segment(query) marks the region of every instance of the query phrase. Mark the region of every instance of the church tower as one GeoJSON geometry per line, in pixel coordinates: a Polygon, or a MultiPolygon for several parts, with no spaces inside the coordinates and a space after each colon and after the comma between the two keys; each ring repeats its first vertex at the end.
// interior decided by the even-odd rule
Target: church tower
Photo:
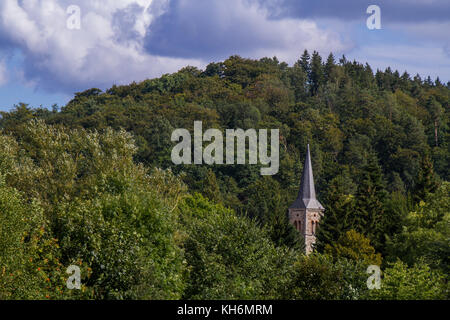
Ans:
{"type": "Polygon", "coordinates": [[[314,183],[309,144],[308,144],[306,157],[302,175],[300,189],[297,198],[289,208],[289,222],[293,224],[296,229],[301,233],[304,238],[306,253],[307,254],[311,253],[316,240],[316,233],[321,217],[323,216],[324,208],[316,198],[315,188],[314,183]]]}

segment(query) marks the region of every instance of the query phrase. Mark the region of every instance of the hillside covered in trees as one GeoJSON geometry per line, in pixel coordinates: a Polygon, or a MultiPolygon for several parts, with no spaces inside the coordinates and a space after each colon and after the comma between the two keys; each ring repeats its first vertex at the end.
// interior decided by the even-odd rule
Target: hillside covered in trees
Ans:
{"type": "Polygon", "coordinates": [[[450,84],[388,69],[374,72],[369,65],[335,58],[331,53],[324,62],[319,54],[305,52],[292,67],[271,57],[253,61],[235,55],[222,62],[210,64],[203,70],[188,66],[176,73],[124,86],[115,86],[105,91],[94,88],[76,94],[66,106],[47,109],[18,104],[12,111],[0,113],[0,299],[355,299],[447,299],[450,249],[450,175],[449,124],[450,84]],[[260,165],[174,165],[171,160],[171,133],[178,128],[193,130],[194,121],[202,121],[205,128],[280,129],[280,169],[276,176],[260,176],[260,165]],[[305,257],[301,235],[287,222],[286,211],[297,195],[307,143],[311,146],[312,162],[318,195],[326,210],[320,225],[316,253],[305,257]],[[83,290],[68,290],[65,286],[66,268],[73,264],[81,266],[83,290]],[[372,264],[381,265],[383,276],[381,290],[368,290],[366,268],[372,264]]]}

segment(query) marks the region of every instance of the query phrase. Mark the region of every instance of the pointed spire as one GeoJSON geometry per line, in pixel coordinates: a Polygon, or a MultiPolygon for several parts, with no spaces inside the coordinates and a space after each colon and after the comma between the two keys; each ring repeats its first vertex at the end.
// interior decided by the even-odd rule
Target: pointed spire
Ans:
{"type": "Polygon", "coordinates": [[[301,179],[301,183],[299,192],[297,198],[290,208],[303,209],[319,209],[323,210],[324,208],[316,198],[313,174],[311,160],[309,144],[308,143],[307,149],[307,153],[306,157],[303,171],[301,179]]]}

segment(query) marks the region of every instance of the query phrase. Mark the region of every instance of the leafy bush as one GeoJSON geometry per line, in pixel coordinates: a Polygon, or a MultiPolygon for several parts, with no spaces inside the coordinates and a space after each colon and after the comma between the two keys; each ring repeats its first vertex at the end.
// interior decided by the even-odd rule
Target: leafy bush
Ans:
{"type": "Polygon", "coordinates": [[[381,254],[375,252],[375,250],[370,244],[370,240],[363,235],[353,230],[350,230],[341,236],[336,243],[332,245],[328,244],[325,247],[325,253],[329,254],[335,257],[340,257],[363,262],[367,265],[374,265],[381,266],[382,259],[381,254]]]}
{"type": "Polygon", "coordinates": [[[304,300],[355,300],[364,297],[367,293],[366,281],[368,276],[365,272],[367,267],[364,263],[348,260],[344,258],[334,259],[329,256],[315,253],[308,256],[300,256],[293,266],[292,279],[285,289],[284,297],[287,299],[304,300]]]}
{"type": "Polygon", "coordinates": [[[430,194],[427,202],[421,202],[415,211],[411,212],[407,215],[403,230],[388,241],[388,247],[391,261],[399,258],[411,266],[423,259],[431,268],[441,270],[443,273],[448,275],[450,271],[449,262],[450,250],[450,183],[444,182],[438,190],[434,194],[430,194]]]}
{"type": "Polygon", "coordinates": [[[281,288],[289,281],[290,269],[295,257],[295,252],[285,248],[276,248],[265,231],[261,229],[252,221],[247,218],[239,217],[230,210],[218,205],[211,204],[199,194],[186,198],[179,208],[187,234],[184,243],[184,249],[189,270],[186,290],[183,297],[187,299],[268,299],[280,298],[281,288]]]}
{"type": "Polygon", "coordinates": [[[122,131],[107,130],[103,133],[72,130],[47,125],[39,121],[31,121],[20,142],[5,136],[0,136],[6,147],[0,151],[0,169],[8,174],[1,176],[0,220],[5,222],[1,228],[1,251],[2,281],[6,281],[1,294],[7,298],[53,298],[146,299],[179,298],[183,290],[183,256],[177,239],[178,221],[175,210],[184,192],[184,185],[169,172],[155,170],[149,175],[144,167],[133,162],[133,156],[136,150],[130,135],[122,131]],[[82,277],[82,291],[70,291],[65,288],[66,268],[71,265],[79,265],[82,277]],[[8,281],[5,274],[18,274],[31,279],[8,281]],[[20,190],[25,197],[6,183],[20,190]]]}
{"type": "Polygon", "coordinates": [[[58,259],[58,245],[57,240],[50,237],[50,230],[42,209],[36,202],[27,203],[18,191],[5,185],[4,177],[0,171],[0,300],[7,299],[34,299],[61,298],[63,283],[60,276],[61,264],[58,259]]]}
{"type": "Polygon", "coordinates": [[[440,272],[431,270],[430,267],[422,262],[416,264],[412,267],[409,267],[404,263],[399,260],[385,270],[380,289],[371,291],[369,297],[373,299],[396,300],[414,300],[437,299],[448,299],[448,284],[446,284],[444,275],[440,272]]]}

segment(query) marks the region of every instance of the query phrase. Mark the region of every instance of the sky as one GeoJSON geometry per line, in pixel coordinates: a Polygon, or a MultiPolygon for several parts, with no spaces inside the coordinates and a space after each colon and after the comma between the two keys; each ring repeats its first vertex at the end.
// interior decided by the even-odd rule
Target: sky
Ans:
{"type": "Polygon", "coordinates": [[[187,65],[203,68],[210,62],[221,61],[234,54],[249,58],[275,57],[292,65],[306,48],[310,52],[317,50],[324,58],[332,51],[337,58],[345,54],[348,59],[370,64],[374,70],[388,67],[414,75],[438,77],[444,82],[450,81],[450,0],[314,0],[59,0],[0,0],[0,110],[7,111],[20,102],[36,107],[64,106],[78,92],[94,87],[104,90],[114,85],[127,84],[175,72],[187,65]],[[369,29],[366,22],[373,12],[367,13],[367,9],[371,4],[380,7],[381,29],[369,29]]]}

